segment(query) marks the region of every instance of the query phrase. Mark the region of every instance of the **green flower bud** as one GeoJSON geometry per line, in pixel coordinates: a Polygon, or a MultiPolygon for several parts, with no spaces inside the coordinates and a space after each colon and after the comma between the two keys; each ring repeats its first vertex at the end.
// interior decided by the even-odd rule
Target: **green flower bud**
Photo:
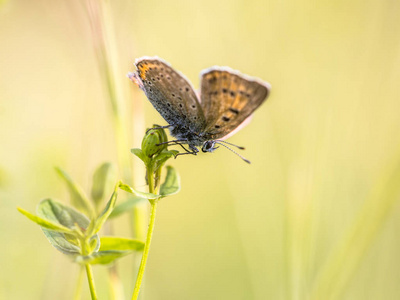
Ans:
{"type": "Polygon", "coordinates": [[[142,141],[142,143],[141,147],[143,152],[146,156],[151,158],[152,157],[157,154],[161,153],[164,149],[167,149],[167,144],[157,145],[159,144],[168,141],[167,136],[164,130],[162,129],[152,129],[147,132],[142,141]]]}
{"type": "MultiPolygon", "coordinates": [[[[166,133],[164,129],[160,129],[156,130],[158,131],[160,135],[160,139],[162,143],[167,142],[168,142],[168,138],[166,133]]],[[[166,147],[164,148],[162,149],[167,149],[167,145],[165,143],[166,147]]],[[[154,125],[152,126],[156,126],[160,127],[158,125],[154,125]]]]}

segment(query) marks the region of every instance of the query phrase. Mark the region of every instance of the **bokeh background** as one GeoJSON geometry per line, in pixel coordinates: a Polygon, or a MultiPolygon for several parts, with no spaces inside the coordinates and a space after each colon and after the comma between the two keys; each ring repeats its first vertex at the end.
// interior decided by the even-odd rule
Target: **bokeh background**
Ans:
{"type": "MultiPolygon", "coordinates": [[[[198,88],[200,71],[213,65],[225,65],[272,83],[271,97],[256,112],[252,122],[228,141],[247,147],[243,154],[253,162],[249,166],[225,149],[195,157],[187,156],[171,161],[181,175],[182,190],[178,195],[164,199],[160,206],[141,299],[400,299],[400,208],[398,204],[400,181],[400,24],[399,20],[400,2],[388,0],[353,1],[230,1],[125,1],[2,0],[0,4],[0,236],[0,299],[72,299],[79,268],[50,246],[39,228],[16,211],[18,205],[32,212],[41,199],[49,197],[68,203],[68,193],[54,171],[54,166],[62,167],[89,192],[93,170],[102,162],[109,161],[118,166],[118,177],[145,191],[144,171],[139,160],[128,151],[139,146],[144,129],[154,123],[165,124],[140,91],[126,77],[136,57],[158,55],[186,75],[198,88]]],[[[136,274],[135,264],[140,255],[123,258],[117,267],[122,279],[126,299],[130,299],[136,274]]],[[[97,266],[94,271],[100,299],[111,299],[106,267],[97,266]]],[[[125,215],[112,223],[116,235],[131,235],[131,219],[125,215]]],[[[85,279],[82,299],[90,299],[85,279]]]]}

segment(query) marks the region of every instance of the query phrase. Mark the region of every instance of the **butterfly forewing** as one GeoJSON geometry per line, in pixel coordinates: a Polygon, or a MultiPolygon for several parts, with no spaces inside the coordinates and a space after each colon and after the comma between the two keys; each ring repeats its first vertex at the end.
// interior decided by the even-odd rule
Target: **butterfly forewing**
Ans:
{"type": "Polygon", "coordinates": [[[166,63],[158,58],[153,58],[146,57],[136,60],[135,64],[138,72],[134,75],[139,85],[144,91],[149,100],[156,109],[167,122],[171,125],[177,125],[189,128],[195,132],[200,132],[204,130],[205,124],[204,114],[196,94],[191,85],[183,76],[166,63]]]}
{"type": "Polygon", "coordinates": [[[217,139],[225,136],[231,132],[249,117],[267,98],[270,89],[269,84],[240,74],[237,72],[227,69],[216,67],[203,71],[201,81],[201,103],[206,120],[205,137],[208,139],[217,139]]]}

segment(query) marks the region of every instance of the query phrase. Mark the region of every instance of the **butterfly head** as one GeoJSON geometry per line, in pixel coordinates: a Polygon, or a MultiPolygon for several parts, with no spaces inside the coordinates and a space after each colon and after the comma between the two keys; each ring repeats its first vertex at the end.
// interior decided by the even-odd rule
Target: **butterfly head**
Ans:
{"type": "Polygon", "coordinates": [[[243,150],[246,148],[229,143],[223,140],[209,140],[204,142],[202,148],[202,152],[212,152],[219,148],[217,145],[217,147],[214,145],[218,144],[228,149],[241,158],[246,162],[250,164],[250,161],[245,158],[241,155],[226,145],[224,144],[226,144],[237,147],[239,149],[243,150]]]}
{"type": "Polygon", "coordinates": [[[215,150],[220,147],[217,147],[215,146],[216,142],[217,141],[212,140],[206,141],[203,143],[202,149],[202,152],[211,152],[215,151],[215,150]]]}

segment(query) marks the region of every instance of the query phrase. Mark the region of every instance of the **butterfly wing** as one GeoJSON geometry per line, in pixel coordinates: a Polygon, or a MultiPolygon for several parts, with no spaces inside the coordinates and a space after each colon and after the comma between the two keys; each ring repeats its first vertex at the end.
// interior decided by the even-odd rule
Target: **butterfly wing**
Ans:
{"type": "Polygon", "coordinates": [[[137,68],[137,72],[129,75],[139,86],[145,93],[149,100],[155,108],[170,125],[176,125],[187,128],[194,132],[199,132],[203,130],[205,126],[205,117],[197,96],[190,83],[181,74],[176,71],[167,63],[156,57],[143,57],[136,60],[135,64],[137,68]]]}
{"type": "Polygon", "coordinates": [[[269,94],[270,88],[270,84],[241,74],[228,68],[213,67],[202,72],[201,81],[201,103],[206,119],[205,138],[210,139],[218,139],[227,135],[236,129],[241,124],[265,101],[269,94]]]}

